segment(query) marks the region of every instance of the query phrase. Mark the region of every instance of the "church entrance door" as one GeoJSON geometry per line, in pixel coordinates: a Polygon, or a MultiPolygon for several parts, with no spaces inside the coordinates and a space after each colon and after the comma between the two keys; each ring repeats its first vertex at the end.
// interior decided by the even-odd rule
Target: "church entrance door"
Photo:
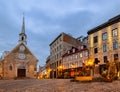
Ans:
{"type": "Polygon", "coordinates": [[[18,69],[17,74],[18,77],[26,77],[26,69],[18,69]]]}

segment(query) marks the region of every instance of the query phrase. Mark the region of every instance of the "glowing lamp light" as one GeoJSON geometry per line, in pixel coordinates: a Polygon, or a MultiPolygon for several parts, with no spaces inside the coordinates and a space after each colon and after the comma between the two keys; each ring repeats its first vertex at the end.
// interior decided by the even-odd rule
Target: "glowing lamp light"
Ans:
{"type": "Polygon", "coordinates": [[[94,60],[93,59],[89,59],[86,65],[93,66],[94,64],[94,60]]]}
{"type": "Polygon", "coordinates": [[[60,69],[62,69],[62,66],[59,66],[60,69]]]}

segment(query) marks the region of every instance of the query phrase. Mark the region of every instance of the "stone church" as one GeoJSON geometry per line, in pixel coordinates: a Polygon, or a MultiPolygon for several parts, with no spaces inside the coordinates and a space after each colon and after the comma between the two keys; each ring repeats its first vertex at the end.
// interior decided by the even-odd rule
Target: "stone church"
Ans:
{"type": "Polygon", "coordinates": [[[29,78],[35,78],[35,76],[37,72],[37,64],[38,60],[29,49],[27,46],[27,36],[25,32],[25,28],[24,17],[23,18],[22,29],[20,34],[19,35],[19,41],[18,45],[14,48],[6,55],[4,57],[0,62],[0,77],[7,79],[16,78],[20,78],[24,77],[29,78]]]}

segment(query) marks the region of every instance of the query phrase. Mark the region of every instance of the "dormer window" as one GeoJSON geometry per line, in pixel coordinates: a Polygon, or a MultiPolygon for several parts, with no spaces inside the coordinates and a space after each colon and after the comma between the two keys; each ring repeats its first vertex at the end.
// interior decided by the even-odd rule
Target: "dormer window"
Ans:
{"type": "Polygon", "coordinates": [[[68,54],[70,54],[70,51],[68,51],[68,54]]]}
{"type": "Polygon", "coordinates": [[[83,46],[81,46],[81,49],[83,49],[83,46]]]}
{"type": "Polygon", "coordinates": [[[73,50],[73,53],[75,53],[75,47],[73,50]]]}

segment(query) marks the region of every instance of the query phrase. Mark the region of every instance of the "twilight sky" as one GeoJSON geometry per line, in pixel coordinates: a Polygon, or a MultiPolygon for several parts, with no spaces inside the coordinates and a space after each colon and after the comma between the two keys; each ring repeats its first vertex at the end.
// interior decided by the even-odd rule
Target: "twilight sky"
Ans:
{"type": "Polygon", "coordinates": [[[19,34],[21,31],[22,23],[23,11],[25,14],[25,25],[27,37],[27,45],[29,48],[33,53],[39,60],[39,65],[41,66],[45,64],[47,56],[50,54],[49,45],[61,32],[64,32],[70,34],[74,37],[78,37],[82,35],[87,37],[87,31],[105,22],[109,19],[119,14],[120,14],[120,0],[9,0],[0,0],[0,54],[4,51],[6,50],[10,51],[12,49],[18,44],[19,34]]]}

